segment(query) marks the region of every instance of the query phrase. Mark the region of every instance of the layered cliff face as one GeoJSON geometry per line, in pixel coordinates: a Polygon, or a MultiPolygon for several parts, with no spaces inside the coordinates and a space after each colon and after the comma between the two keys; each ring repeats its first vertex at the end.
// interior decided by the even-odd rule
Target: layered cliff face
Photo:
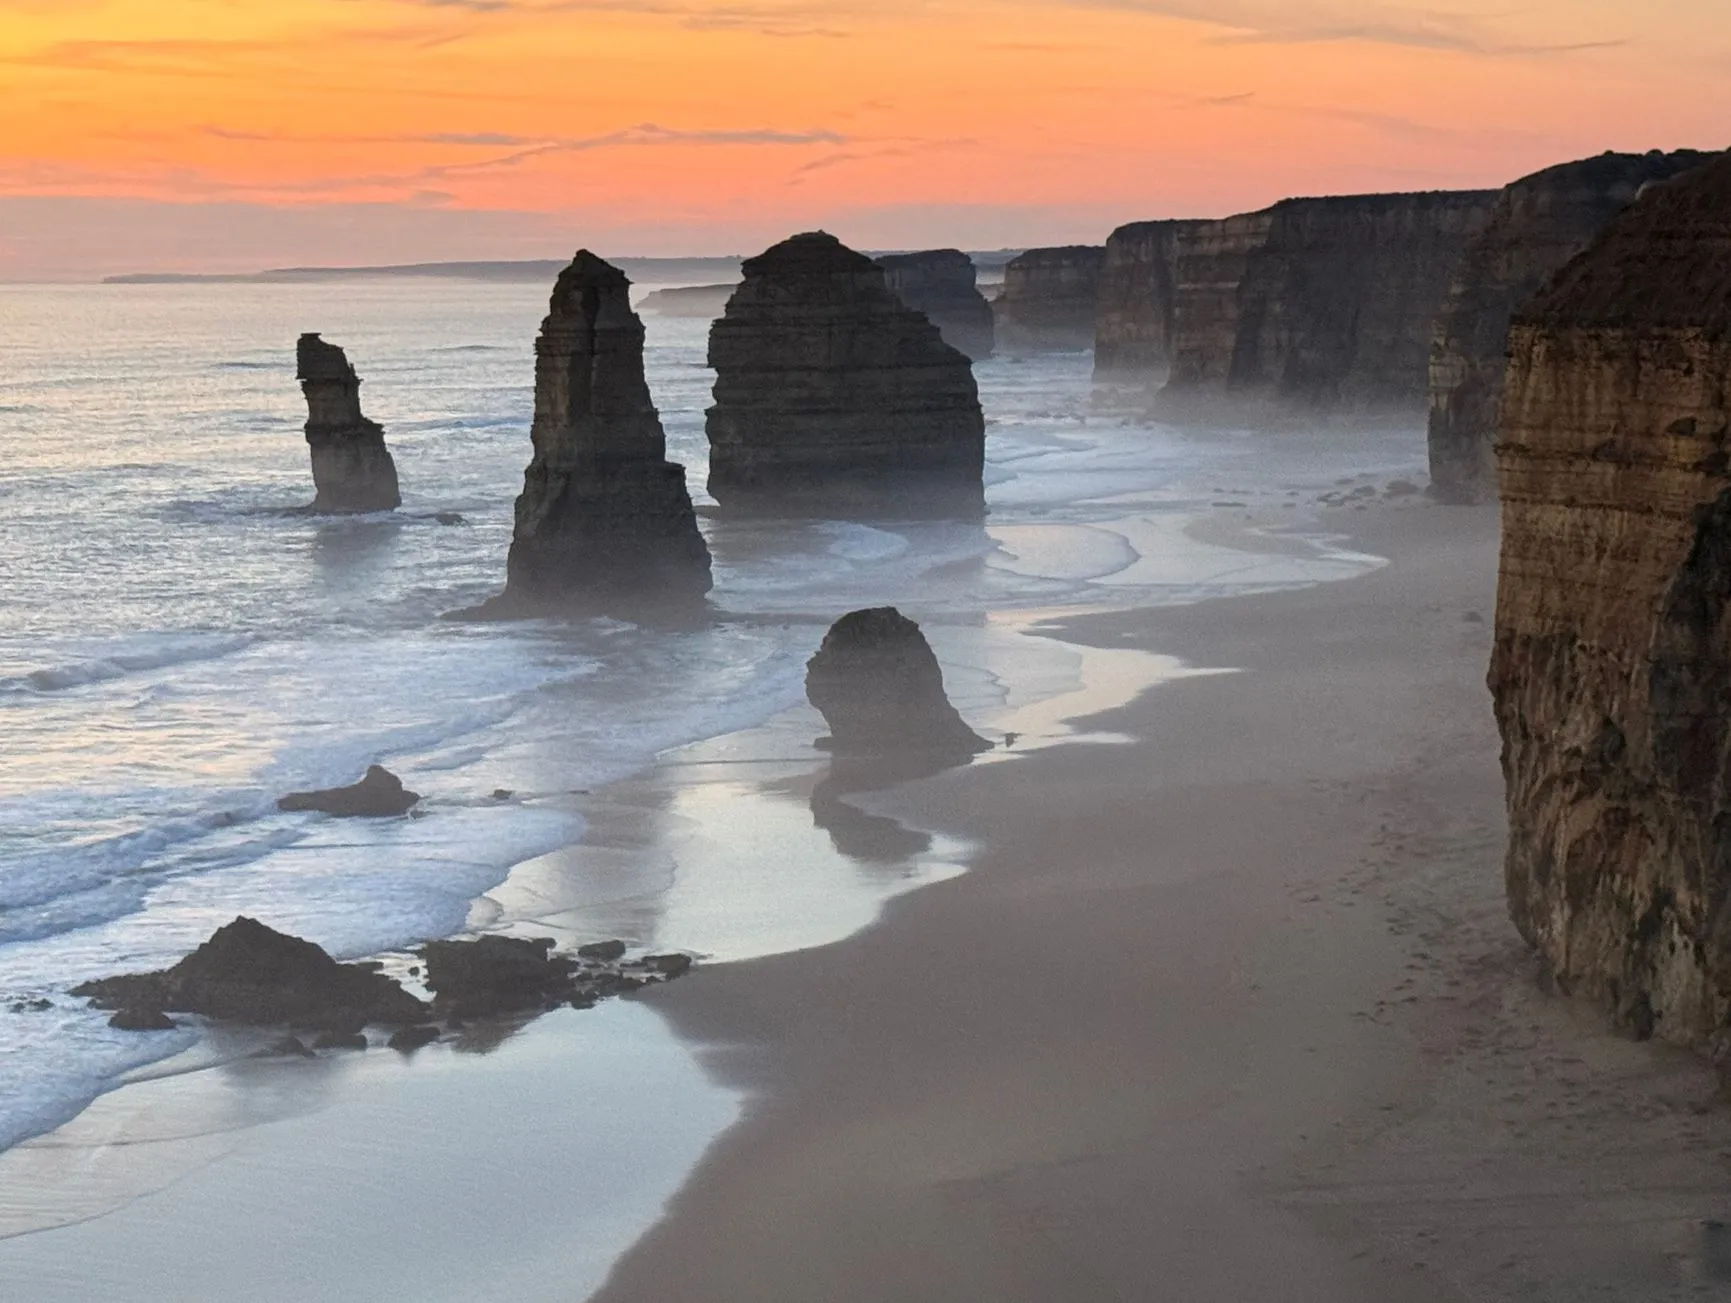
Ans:
{"type": "Polygon", "coordinates": [[[711,329],[708,358],[717,375],[706,425],[711,447],[710,491],[724,507],[888,513],[937,511],[973,514],[983,509],[984,421],[968,357],[942,341],[937,327],[889,290],[881,267],[822,231],[794,236],[745,263],[743,282],[711,329]]]}
{"type": "Polygon", "coordinates": [[[1642,155],[1610,154],[1553,167],[1514,182],[1502,192],[1487,229],[1470,244],[1456,273],[1434,331],[1429,369],[1429,448],[1432,488],[1447,501],[1473,502],[1495,495],[1493,439],[1503,387],[1509,327],[1513,313],[1535,294],[1547,278],[1584,249],[1598,231],[1637,197],[1643,187],[1705,163],[1713,156],[1688,150],[1669,154],[1654,152],[1642,155]]]}
{"type": "Polygon", "coordinates": [[[302,334],[297,344],[297,373],[310,413],[304,430],[309,445],[316,496],[309,510],[318,513],[355,513],[392,510],[402,503],[394,461],[385,444],[382,428],[362,415],[358,394],[360,381],[341,348],[323,341],[317,333],[302,334]]]}
{"type": "Polygon", "coordinates": [[[967,254],[953,248],[880,256],[876,261],[885,272],[886,284],[909,307],[926,315],[939,329],[944,341],[976,361],[991,356],[995,341],[993,310],[977,287],[977,270],[967,254]]]}
{"type": "Polygon", "coordinates": [[[1086,350],[1094,345],[1095,314],[1105,250],[1098,246],[1070,246],[1027,250],[1006,264],[1003,291],[993,304],[998,346],[1010,352],[1086,350]]]}
{"type": "Polygon", "coordinates": [[[1488,222],[1495,192],[1438,192],[1287,200],[1263,212],[1181,228],[1171,234],[1174,306],[1171,314],[1169,398],[1224,397],[1325,408],[1418,409],[1425,400],[1431,333],[1452,276],[1468,243],[1488,222]]]}
{"type": "Polygon", "coordinates": [[[537,343],[535,408],[532,429],[533,456],[516,507],[505,604],[523,610],[592,605],[602,601],[697,598],[711,585],[709,553],[698,530],[683,467],[666,461],[664,433],[643,374],[643,324],[629,306],[627,277],[586,249],[559,275],[537,343]]]}
{"type": "Polygon", "coordinates": [[[1175,324],[1177,259],[1183,237],[1192,237],[1210,222],[1167,220],[1133,223],[1114,230],[1106,243],[1098,284],[1095,322],[1094,373],[1098,379],[1143,385],[1164,385],[1170,371],[1175,324]]]}
{"type": "Polygon", "coordinates": [[[1731,1008],[1731,488],[1731,159],[1722,159],[1646,190],[1518,316],[1512,329],[1497,456],[1505,526],[1491,684],[1503,737],[1510,829],[1506,874],[1511,916],[1563,986],[1603,999],[1630,1030],[1724,1051],[1731,1008]]]}

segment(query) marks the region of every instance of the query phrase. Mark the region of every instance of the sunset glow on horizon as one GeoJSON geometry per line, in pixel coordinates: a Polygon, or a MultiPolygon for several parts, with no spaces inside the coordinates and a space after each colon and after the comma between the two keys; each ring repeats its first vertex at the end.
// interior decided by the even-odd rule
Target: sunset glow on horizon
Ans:
{"type": "Polygon", "coordinates": [[[1514,11],[1498,0],[1464,0],[1451,10],[1345,0],[882,0],[665,0],[309,0],[289,7],[238,0],[0,0],[0,276],[69,275],[136,269],[234,270],[289,263],[558,256],[583,243],[610,254],[748,253],[792,230],[823,226],[860,247],[1000,246],[1100,239],[1123,220],[1236,212],[1294,194],[1493,186],[1553,162],[1606,150],[1725,146],[1720,88],[1731,69],[1731,8],[1712,0],[1542,0],[1514,11]]]}

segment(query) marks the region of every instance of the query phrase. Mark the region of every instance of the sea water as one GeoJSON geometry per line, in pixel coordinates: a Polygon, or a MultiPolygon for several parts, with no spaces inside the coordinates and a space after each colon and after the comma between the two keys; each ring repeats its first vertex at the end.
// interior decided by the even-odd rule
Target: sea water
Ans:
{"type": "MultiPolygon", "coordinates": [[[[833,618],[860,605],[894,603],[927,626],[958,698],[976,720],[1061,691],[1067,669],[1058,643],[1011,634],[1018,614],[1194,600],[1357,574],[1376,561],[1336,549],[1322,529],[1262,552],[1202,546],[1182,526],[1224,499],[1261,508],[1314,500],[1345,477],[1372,483],[1416,470],[1423,444],[1412,429],[1365,430],[1346,440],[1307,433],[1186,432],[1095,401],[1086,354],[993,359],[975,367],[988,420],[988,523],[703,521],[716,559],[713,620],[679,632],[608,621],[474,625],[439,618],[498,592],[529,444],[534,338],[546,292],[521,285],[383,279],[322,285],[0,286],[0,1096],[0,1149],[62,1123],[129,1070],[187,1049],[195,1033],[122,1034],[65,992],[91,976],[167,965],[239,912],[317,941],[342,958],[372,954],[463,929],[475,902],[519,865],[580,842],[585,828],[567,798],[643,770],[660,752],[764,722],[802,701],[803,665],[833,618]],[[400,512],[337,520],[287,514],[311,495],[292,345],[309,328],[344,347],[361,374],[364,410],[385,427],[405,491],[400,512]],[[276,811],[282,792],[351,782],[371,762],[385,763],[426,798],[416,820],[338,821],[276,811]]],[[[706,323],[649,317],[646,365],[670,446],[705,509],[706,323]]],[[[706,950],[702,919],[682,905],[683,948],[706,950]]]]}

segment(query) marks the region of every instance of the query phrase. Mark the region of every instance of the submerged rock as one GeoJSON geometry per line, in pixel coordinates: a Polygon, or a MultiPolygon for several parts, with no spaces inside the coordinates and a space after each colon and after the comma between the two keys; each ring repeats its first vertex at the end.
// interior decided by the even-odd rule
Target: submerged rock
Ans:
{"type": "Polygon", "coordinates": [[[119,1010],[110,1019],[108,1025],[114,1029],[130,1031],[145,1031],[174,1030],[177,1024],[159,1009],[145,1007],[129,1006],[119,1010]]]}
{"type": "Polygon", "coordinates": [[[1497,449],[1504,536],[1490,683],[1502,738],[1509,821],[1506,879],[1512,917],[1560,987],[1602,1000],[1627,1029],[1725,1053],[1731,1017],[1731,522],[1731,156],[1649,187],[1514,320],[1497,449]]]}
{"type": "Polygon", "coordinates": [[[288,812],[320,812],[340,817],[391,817],[405,815],[420,799],[419,794],[406,789],[399,778],[381,766],[371,765],[360,782],[346,787],[291,793],[279,799],[277,805],[280,810],[288,812]]]}
{"type": "Polygon", "coordinates": [[[629,304],[629,282],[622,272],[584,249],[559,276],[537,343],[535,411],[531,434],[534,451],[516,507],[506,593],[481,613],[504,614],[616,603],[700,599],[711,587],[710,555],[697,525],[682,466],[667,461],[664,432],[645,380],[643,360],[644,326],[629,304]]]}
{"type": "Polygon", "coordinates": [[[993,353],[995,338],[993,309],[977,287],[977,270],[970,256],[958,249],[943,249],[879,256],[876,261],[884,270],[887,285],[907,306],[925,315],[939,330],[943,340],[975,361],[985,359],[993,353]]]}
{"type": "Polygon", "coordinates": [[[1637,197],[1644,186],[1699,166],[1715,156],[1694,151],[1607,154],[1556,166],[1518,180],[1502,191],[1487,228],[1467,247],[1434,330],[1429,369],[1429,456],[1433,492],[1447,502],[1476,502],[1496,496],[1493,441],[1504,385],[1510,320],[1557,270],[1584,249],[1598,231],[1637,197]]]}
{"type": "Polygon", "coordinates": [[[991,746],[969,728],[946,696],[940,665],[917,624],[892,607],[853,611],[833,624],[807,668],[806,689],[809,700],[822,713],[831,730],[830,748],[839,753],[870,753],[907,750],[933,751],[966,757],[991,746]]]}
{"type": "Polygon", "coordinates": [[[976,515],[983,511],[984,420],[969,359],[943,341],[937,327],[890,291],[882,268],[825,232],[796,235],[744,263],[744,280],[711,330],[708,357],[715,370],[714,403],[706,415],[711,454],[709,490],[724,507],[761,506],[801,512],[858,510],[899,514],[931,510],[976,515]]]}
{"type": "Polygon", "coordinates": [[[393,510],[402,504],[397,473],[381,427],[362,415],[358,394],[360,381],[341,348],[323,341],[317,333],[302,334],[297,345],[297,375],[310,410],[304,433],[310,448],[316,496],[309,510],[318,513],[358,513],[393,510]]]}
{"type": "Polygon", "coordinates": [[[1098,245],[1030,249],[1007,263],[1003,291],[993,305],[998,343],[1005,351],[1013,353],[1084,350],[1093,347],[1100,274],[1106,251],[1098,245]]]}
{"type": "Polygon", "coordinates": [[[472,941],[435,941],[422,946],[427,988],[434,993],[436,1006],[462,1018],[555,1005],[568,999],[576,962],[550,954],[554,943],[550,938],[527,940],[489,934],[472,941]]]}
{"type": "Polygon", "coordinates": [[[98,979],[75,988],[72,994],[89,998],[96,1007],[126,1011],[130,1020],[141,1020],[145,1014],[192,1013],[218,1020],[265,1026],[285,1023],[309,1028],[353,1030],[370,1023],[409,1023],[425,1017],[426,1007],[394,981],[365,966],[338,963],[316,944],[280,933],[252,919],[240,917],[221,928],[191,954],[166,971],[98,979]]]}

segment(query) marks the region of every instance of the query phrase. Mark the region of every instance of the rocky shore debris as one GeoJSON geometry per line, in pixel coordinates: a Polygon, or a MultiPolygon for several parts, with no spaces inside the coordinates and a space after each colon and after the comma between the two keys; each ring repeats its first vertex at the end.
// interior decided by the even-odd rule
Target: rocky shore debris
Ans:
{"type": "Polygon", "coordinates": [[[698,526],[682,466],[667,460],[665,435],[644,376],[644,325],[629,303],[629,281],[623,272],[583,249],[558,276],[536,345],[536,386],[531,438],[534,450],[517,503],[505,594],[482,607],[479,616],[530,615],[571,608],[703,598],[712,585],[710,554],[698,526]]]}
{"type": "Polygon", "coordinates": [[[969,728],[946,695],[940,664],[918,625],[891,606],[853,611],[835,622],[807,666],[806,689],[809,700],[823,715],[832,735],[821,743],[840,756],[916,750],[967,757],[992,746],[969,728]]]}
{"type": "Polygon", "coordinates": [[[425,943],[418,952],[430,1000],[423,1001],[381,971],[380,962],[339,963],[320,947],[242,916],[224,927],[174,967],[158,972],[98,979],[73,989],[97,1008],[117,1011],[108,1025],[124,1031],[173,1030],[170,1013],[189,1013],[220,1021],[317,1033],[309,1043],[297,1034],[280,1039],[260,1054],[309,1056],[323,1050],[368,1048],[365,1026],[394,1027],[386,1045],[408,1053],[471,1020],[538,1014],[565,1005],[588,1009],[601,1000],[686,975],[694,962],[688,954],[666,952],[628,960],[626,943],[616,940],[581,946],[575,956],[556,955],[551,938],[522,939],[500,935],[425,943]]]}
{"type": "Polygon", "coordinates": [[[363,415],[358,397],[360,380],[341,347],[324,342],[317,333],[302,334],[297,345],[297,375],[310,411],[304,432],[309,445],[316,495],[309,511],[322,514],[360,513],[393,510],[401,505],[398,476],[381,427],[363,415]]]}
{"type": "Polygon", "coordinates": [[[371,765],[359,782],[345,787],[290,793],[277,800],[278,809],[287,812],[320,812],[339,817],[394,817],[404,815],[421,800],[419,794],[406,789],[398,777],[381,766],[371,765]]]}
{"type": "Polygon", "coordinates": [[[1512,919],[1561,989],[1597,1000],[1635,1037],[1655,1036],[1704,1049],[1726,1065],[1731,1047],[1731,722],[1731,155],[1646,188],[1514,318],[1496,449],[1504,528],[1490,683],[1502,738],[1509,827],[1505,876],[1512,919]]]}
{"type": "Polygon", "coordinates": [[[705,425],[711,448],[709,491],[725,509],[765,509],[794,514],[821,512],[977,516],[984,511],[985,423],[969,358],[943,341],[938,327],[890,290],[882,267],[823,231],[793,236],[744,263],[744,280],[710,330],[709,360],[717,375],[705,425]]]}
{"type": "Polygon", "coordinates": [[[169,970],[99,979],[74,988],[73,995],[89,998],[95,1007],[125,1012],[130,1021],[173,1013],[192,1013],[216,1020],[261,1026],[284,1024],[318,1030],[354,1031],[368,1024],[399,1024],[423,1021],[427,1005],[370,966],[339,963],[316,944],[275,931],[254,919],[238,916],[169,970]]]}
{"type": "Polygon", "coordinates": [[[879,256],[876,261],[885,273],[886,285],[910,308],[923,314],[938,328],[944,341],[977,362],[991,356],[995,345],[994,309],[977,287],[977,267],[965,252],[951,248],[879,256]]]}
{"type": "Polygon", "coordinates": [[[1465,249],[1434,328],[1430,359],[1428,437],[1432,491],[1443,502],[1470,503],[1494,499],[1496,494],[1494,444],[1498,409],[1504,390],[1509,330],[1513,315],[1535,295],[1550,276],[1581,251],[1608,222],[1635,200],[1645,186],[1708,163],[1715,155],[1688,150],[1639,154],[1611,153],[1554,166],[1515,181],[1501,192],[1488,225],[1465,249]]]}

